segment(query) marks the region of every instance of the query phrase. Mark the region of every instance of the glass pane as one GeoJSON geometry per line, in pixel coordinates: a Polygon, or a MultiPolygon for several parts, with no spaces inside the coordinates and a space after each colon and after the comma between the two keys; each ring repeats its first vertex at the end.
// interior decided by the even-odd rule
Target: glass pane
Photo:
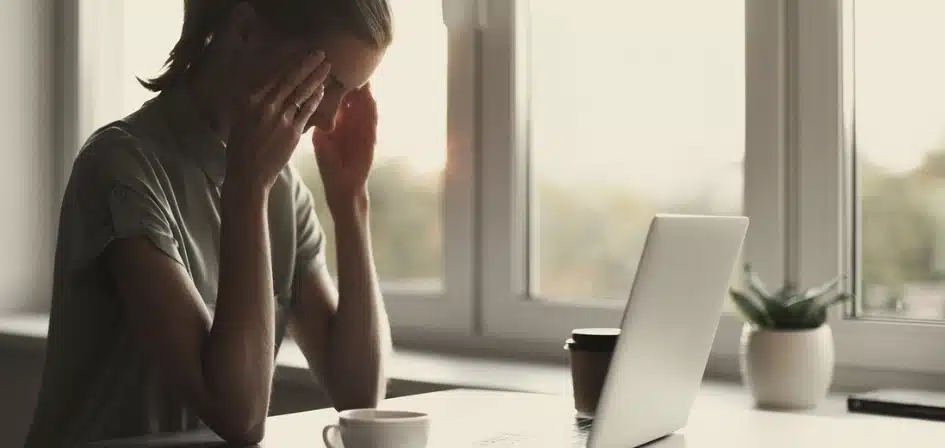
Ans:
{"type": "Polygon", "coordinates": [[[535,0],[530,2],[532,234],[531,243],[531,293],[551,300],[626,299],[642,248],[649,220],[656,213],[738,214],[742,213],[744,140],[744,2],[596,0],[593,7],[576,7],[574,2],[535,0]]]}
{"type": "MultiPolygon", "coordinates": [[[[369,182],[373,244],[378,272],[385,287],[411,291],[435,291],[441,288],[443,265],[443,234],[441,212],[442,184],[441,179],[446,160],[447,64],[447,38],[439,0],[396,0],[391,2],[395,19],[395,39],[371,82],[379,110],[378,141],[373,172],[369,182]]],[[[322,196],[322,187],[312,149],[310,135],[306,135],[296,153],[294,160],[316,197],[319,217],[326,231],[330,269],[335,272],[334,234],[330,216],[322,196]]]]}
{"type": "MultiPolygon", "coordinates": [[[[121,8],[123,15],[121,49],[120,53],[109,57],[119,58],[118,65],[122,70],[121,83],[117,93],[120,97],[120,114],[124,116],[133,112],[149,99],[153,98],[155,94],[142,87],[136,78],[149,79],[159,75],[169,52],[180,36],[183,13],[183,1],[165,1],[143,2],[139,0],[124,0],[121,8]]],[[[109,116],[109,121],[117,118],[109,116]]],[[[99,126],[107,123],[95,123],[99,126]]]]}
{"type": "Polygon", "coordinates": [[[854,10],[855,134],[857,167],[859,182],[861,283],[859,313],[868,316],[919,319],[945,319],[945,81],[945,60],[939,57],[945,41],[945,2],[934,0],[902,0],[898,1],[856,1],[854,10]]]}

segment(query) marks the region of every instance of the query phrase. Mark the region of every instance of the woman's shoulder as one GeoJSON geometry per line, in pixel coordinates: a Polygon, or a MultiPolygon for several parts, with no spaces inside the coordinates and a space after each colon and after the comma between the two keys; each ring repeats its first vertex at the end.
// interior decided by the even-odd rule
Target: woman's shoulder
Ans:
{"type": "Polygon", "coordinates": [[[79,150],[73,163],[71,176],[81,180],[106,179],[116,180],[121,178],[153,175],[155,170],[164,163],[159,141],[129,116],[104,125],[93,132],[79,150]]]}

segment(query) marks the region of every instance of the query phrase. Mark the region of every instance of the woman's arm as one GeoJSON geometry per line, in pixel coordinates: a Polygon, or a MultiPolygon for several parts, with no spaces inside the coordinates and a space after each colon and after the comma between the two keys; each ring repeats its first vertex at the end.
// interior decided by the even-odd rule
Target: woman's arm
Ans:
{"type": "MultiPolygon", "coordinates": [[[[314,263],[301,275],[299,294],[292,315],[291,328],[311,367],[319,377],[337,409],[373,407],[386,396],[385,362],[392,349],[389,325],[378,283],[371,243],[368,196],[366,183],[373,160],[376,138],[377,110],[370,86],[365,86],[347,94],[337,116],[335,129],[325,132],[315,129],[313,141],[329,208],[335,225],[338,268],[338,293],[322,263],[314,263]]],[[[309,209],[304,214],[315,213],[309,209]]]]}
{"type": "Polygon", "coordinates": [[[129,321],[146,350],[151,353],[162,370],[177,386],[187,402],[207,425],[228,442],[255,443],[262,439],[263,423],[267,415],[273,370],[274,312],[266,204],[268,192],[261,188],[231,185],[224,187],[222,210],[219,287],[215,314],[212,318],[193,282],[182,266],[153,247],[148,241],[137,238],[115,241],[105,254],[110,273],[119,294],[124,300],[129,321]]]}
{"type": "Polygon", "coordinates": [[[378,284],[372,253],[367,199],[366,195],[352,200],[348,209],[335,208],[332,213],[336,230],[338,270],[338,292],[323,263],[313,264],[302,274],[296,303],[290,316],[290,330],[330,399],[337,410],[375,407],[386,395],[385,365],[391,351],[391,338],[388,320],[378,284]]]}
{"type": "Polygon", "coordinates": [[[110,274],[120,295],[124,300],[129,320],[139,334],[141,344],[156,357],[157,365],[177,384],[186,403],[196,410],[200,418],[220,436],[231,442],[258,443],[262,438],[269,405],[274,361],[274,304],[268,222],[268,196],[273,184],[286,165],[309,119],[321,101],[324,81],[331,68],[321,52],[315,54],[303,53],[285,61],[285,69],[274,72],[271,79],[255,91],[235,92],[238,104],[236,121],[232,125],[227,147],[226,176],[221,193],[221,231],[218,286],[215,315],[211,318],[191,278],[181,266],[142,239],[121,240],[111,245],[107,255],[110,274]]]}

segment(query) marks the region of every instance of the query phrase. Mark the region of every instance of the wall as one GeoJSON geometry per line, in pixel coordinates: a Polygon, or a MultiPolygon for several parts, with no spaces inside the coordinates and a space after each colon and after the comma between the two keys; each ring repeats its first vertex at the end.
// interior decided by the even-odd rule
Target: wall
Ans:
{"type": "MultiPolygon", "coordinates": [[[[48,302],[49,279],[53,251],[55,211],[53,147],[55,139],[54,109],[53,105],[55,85],[53,0],[14,0],[4,2],[0,22],[0,45],[3,62],[0,71],[0,153],[3,157],[0,166],[0,210],[4,211],[0,225],[0,245],[4,255],[0,260],[0,313],[34,307],[48,302]]],[[[0,435],[0,447],[21,446],[35,401],[42,364],[41,354],[34,350],[11,350],[0,353],[0,435]]]]}
{"type": "Polygon", "coordinates": [[[21,447],[26,435],[35,405],[42,372],[42,351],[33,349],[23,349],[0,346],[0,398],[0,444],[0,448],[21,447]]]}
{"type": "Polygon", "coordinates": [[[0,313],[35,303],[47,303],[50,270],[54,245],[54,178],[53,147],[55,139],[54,110],[53,103],[55,86],[54,41],[54,0],[13,0],[4,2],[0,19],[0,54],[3,60],[0,70],[0,153],[3,157],[0,167],[0,208],[3,212],[0,222],[0,247],[5,255],[0,260],[0,313]]]}
{"type": "MultiPolygon", "coordinates": [[[[57,139],[55,114],[56,69],[55,56],[56,0],[12,0],[3,2],[0,17],[0,145],[0,217],[0,245],[3,255],[0,259],[0,314],[45,307],[48,303],[54,243],[56,211],[54,145],[57,139]]],[[[8,348],[0,352],[0,447],[22,446],[34,405],[42,367],[41,350],[8,348]]]]}

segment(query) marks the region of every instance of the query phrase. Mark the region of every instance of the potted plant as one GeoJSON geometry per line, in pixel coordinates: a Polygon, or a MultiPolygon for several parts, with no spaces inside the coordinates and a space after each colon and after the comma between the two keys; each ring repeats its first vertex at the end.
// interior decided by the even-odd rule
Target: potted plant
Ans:
{"type": "Polygon", "coordinates": [[[834,360],[834,343],[831,329],[826,322],[828,308],[853,298],[849,294],[834,292],[840,283],[842,276],[817,287],[799,291],[790,281],[772,294],[751,267],[746,263],[745,269],[748,291],[744,292],[733,289],[729,292],[736,307],[746,320],[742,333],[739,358],[743,382],[748,386],[758,407],[786,409],[808,409],[816,407],[826,395],[833,380],[834,360]]]}

